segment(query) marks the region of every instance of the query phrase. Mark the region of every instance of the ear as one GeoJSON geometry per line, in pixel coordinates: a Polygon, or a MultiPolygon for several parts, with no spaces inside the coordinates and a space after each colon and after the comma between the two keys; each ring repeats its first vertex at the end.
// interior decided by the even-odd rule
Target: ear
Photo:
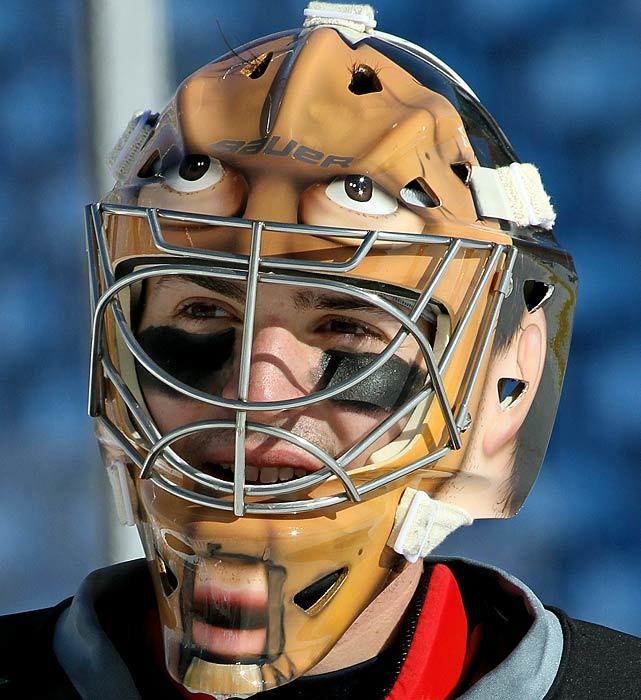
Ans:
{"type": "Polygon", "coordinates": [[[547,343],[547,331],[545,315],[540,307],[532,311],[525,310],[520,325],[502,356],[495,358],[490,369],[483,403],[485,431],[482,444],[485,457],[491,457],[512,444],[528,413],[538,389],[544,366],[547,343]]]}

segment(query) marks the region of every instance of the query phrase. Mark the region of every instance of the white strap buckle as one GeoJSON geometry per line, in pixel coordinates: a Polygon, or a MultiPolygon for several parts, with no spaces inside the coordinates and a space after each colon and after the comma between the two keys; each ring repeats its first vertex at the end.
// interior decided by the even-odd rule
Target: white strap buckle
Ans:
{"type": "Polygon", "coordinates": [[[404,556],[410,563],[414,563],[419,559],[421,551],[423,550],[432,532],[438,511],[439,502],[431,500],[426,492],[418,490],[413,497],[393,546],[394,551],[404,556]],[[429,507],[430,502],[435,505],[428,517],[427,524],[419,547],[408,542],[410,535],[414,533],[418,515],[424,508],[429,507]]]}
{"type": "Polygon", "coordinates": [[[540,226],[546,229],[552,229],[556,216],[548,195],[545,191],[538,171],[533,164],[515,162],[507,166],[494,169],[473,165],[470,183],[479,215],[483,217],[504,219],[515,222],[518,226],[540,226]]]}
{"type": "Polygon", "coordinates": [[[465,510],[454,505],[431,498],[425,491],[406,488],[398,505],[394,527],[388,541],[389,545],[409,562],[413,563],[426,556],[444,540],[446,536],[461,526],[471,524],[473,519],[465,510]]]}
{"type": "Polygon", "coordinates": [[[129,481],[129,477],[126,466],[122,460],[115,458],[107,465],[107,472],[114,496],[117,513],[120,523],[126,526],[135,526],[135,518],[132,505],[129,481]]]}

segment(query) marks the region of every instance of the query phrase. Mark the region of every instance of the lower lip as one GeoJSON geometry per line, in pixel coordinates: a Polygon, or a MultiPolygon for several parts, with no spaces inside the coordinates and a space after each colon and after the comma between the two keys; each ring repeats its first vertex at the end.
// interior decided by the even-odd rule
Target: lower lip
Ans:
{"type": "Polygon", "coordinates": [[[195,645],[214,655],[229,657],[261,656],[266,646],[267,636],[267,628],[261,628],[249,630],[241,630],[224,628],[213,626],[199,620],[192,620],[192,640],[195,645]]]}

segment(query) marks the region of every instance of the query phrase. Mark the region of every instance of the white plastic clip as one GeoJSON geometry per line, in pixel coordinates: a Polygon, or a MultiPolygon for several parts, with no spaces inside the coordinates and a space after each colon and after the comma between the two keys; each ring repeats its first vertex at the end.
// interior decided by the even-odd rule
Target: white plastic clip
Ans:
{"type": "Polygon", "coordinates": [[[107,466],[107,471],[115,502],[117,513],[119,520],[122,525],[131,526],[135,526],[135,519],[132,506],[130,486],[129,485],[130,478],[125,465],[123,461],[119,459],[113,459],[107,466]]]}
{"type": "Polygon", "coordinates": [[[556,216],[548,195],[545,191],[537,168],[532,163],[515,163],[495,169],[478,166],[472,166],[470,185],[473,191],[478,213],[481,217],[498,218],[515,222],[518,226],[540,226],[546,229],[552,229],[556,216]]]}
{"type": "Polygon", "coordinates": [[[403,555],[410,563],[414,563],[419,559],[420,553],[427,541],[432,531],[438,511],[438,502],[436,502],[436,509],[429,515],[426,527],[419,548],[413,547],[414,553],[410,553],[407,546],[409,537],[414,531],[417,514],[421,508],[431,500],[424,491],[416,491],[404,519],[399,533],[394,543],[393,548],[396,552],[403,555]]]}
{"type": "Polygon", "coordinates": [[[407,488],[403,494],[396,513],[396,521],[388,542],[397,553],[402,555],[409,563],[415,563],[418,559],[426,556],[444,540],[446,536],[461,526],[471,524],[472,518],[467,512],[458,507],[432,498],[424,491],[407,488]]]}
{"type": "Polygon", "coordinates": [[[148,109],[143,111],[137,112],[133,115],[122,134],[108,156],[107,163],[110,172],[117,182],[124,181],[129,175],[129,170],[133,162],[153,131],[158,114],[148,109]]]}

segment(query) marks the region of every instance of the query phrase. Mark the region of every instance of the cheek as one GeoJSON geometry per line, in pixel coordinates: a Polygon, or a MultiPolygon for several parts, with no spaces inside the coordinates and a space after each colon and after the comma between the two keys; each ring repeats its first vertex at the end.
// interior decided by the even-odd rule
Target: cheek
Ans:
{"type": "MultiPolygon", "coordinates": [[[[365,437],[377,427],[389,414],[383,411],[370,411],[366,412],[353,410],[339,405],[330,406],[330,416],[327,421],[337,439],[340,446],[339,453],[343,452],[365,437]]],[[[367,463],[371,454],[397,437],[401,431],[401,423],[388,431],[352,463],[350,463],[349,468],[360,466],[367,463]]]]}
{"type": "Polygon", "coordinates": [[[209,419],[213,420],[218,417],[212,414],[218,410],[214,407],[190,401],[170,397],[163,393],[153,390],[146,390],[144,394],[145,402],[160,432],[164,434],[186,424],[200,420],[209,419]]]}
{"type": "Polygon", "coordinates": [[[309,188],[301,195],[299,205],[299,221],[305,224],[322,226],[341,227],[351,227],[367,230],[377,230],[419,233],[423,231],[425,223],[421,217],[400,204],[395,213],[387,215],[370,215],[350,210],[331,201],[325,194],[326,184],[316,184],[309,188]]]}

